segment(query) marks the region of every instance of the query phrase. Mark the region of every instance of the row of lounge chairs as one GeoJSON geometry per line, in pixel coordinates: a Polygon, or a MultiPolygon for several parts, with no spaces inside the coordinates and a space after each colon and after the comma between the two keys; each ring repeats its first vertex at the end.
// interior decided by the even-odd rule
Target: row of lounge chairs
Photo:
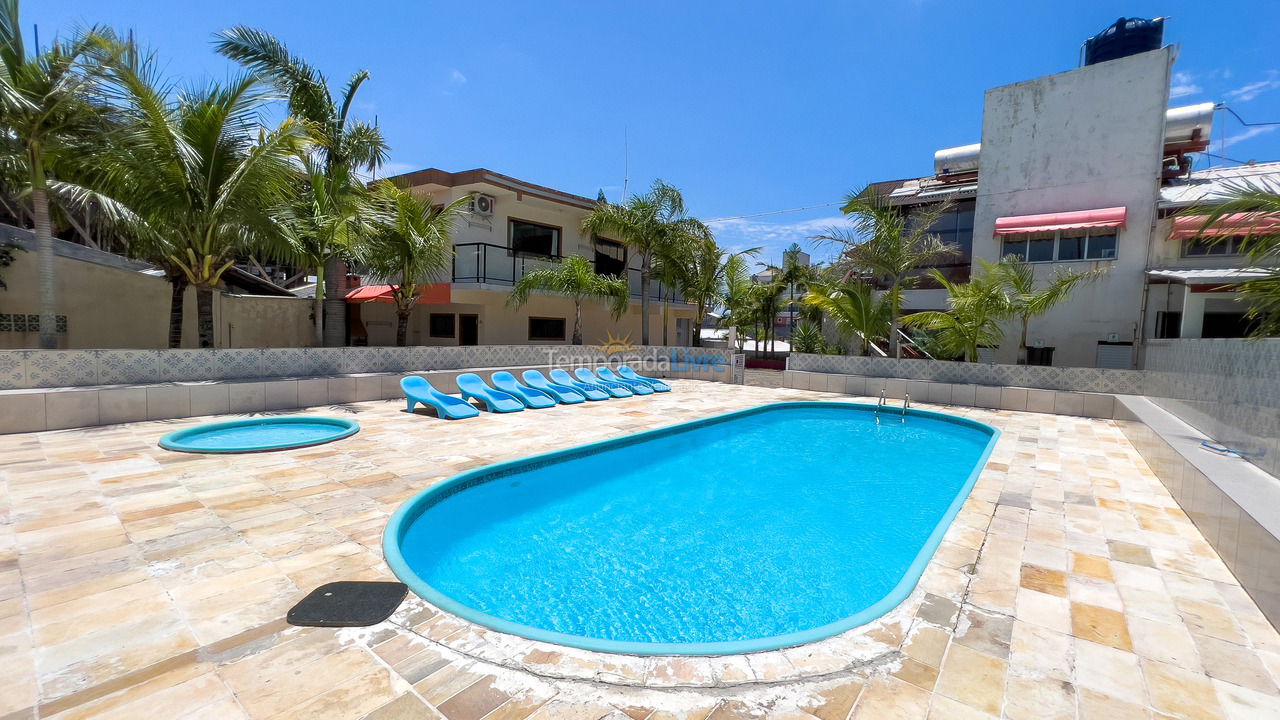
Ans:
{"type": "Polygon", "coordinates": [[[491,412],[501,413],[552,407],[558,404],[571,404],[651,394],[670,391],[670,386],[659,380],[639,375],[627,365],[621,365],[616,371],[604,365],[594,369],[577,368],[572,376],[564,369],[551,369],[549,379],[537,370],[523,371],[523,383],[509,372],[499,371],[491,375],[492,387],[476,373],[463,373],[456,378],[461,398],[446,394],[434,388],[427,379],[420,376],[404,377],[400,383],[407,400],[407,411],[412,413],[417,404],[434,408],[441,418],[456,419],[478,416],[480,411],[469,401],[478,400],[491,412]]]}

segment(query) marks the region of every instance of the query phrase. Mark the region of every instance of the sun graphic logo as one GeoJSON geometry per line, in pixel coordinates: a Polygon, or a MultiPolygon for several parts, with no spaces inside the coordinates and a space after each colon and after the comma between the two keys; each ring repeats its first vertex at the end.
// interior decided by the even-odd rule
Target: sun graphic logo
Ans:
{"type": "Polygon", "coordinates": [[[603,341],[598,343],[594,346],[606,355],[624,354],[636,348],[630,341],[630,334],[620,337],[615,337],[610,330],[603,341]]]}

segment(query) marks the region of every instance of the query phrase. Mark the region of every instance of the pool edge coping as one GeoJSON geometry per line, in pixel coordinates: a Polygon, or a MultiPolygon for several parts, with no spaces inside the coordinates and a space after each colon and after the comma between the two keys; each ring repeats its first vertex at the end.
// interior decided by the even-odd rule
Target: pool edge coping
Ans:
{"type": "Polygon", "coordinates": [[[703,643],[660,643],[608,640],[561,633],[502,619],[466,605],[435,589],[412,570],[399,550],[399,540],[408,526],[435,503],[465,489],[467,483],[489,475],[498,480],[518,467],[542,465],[600,451],[606,446],[628,445],[745,416],[792,407],[827,407],[876,412],[877,406],[864,403],[817,401],[796,401],[767,404],[489,465],[458,474],[419,492],[400,505],[387,522],[382,539],[384,558],[394,575],[416,595],[443,610],[469,622],[516,637],[594,652],[638,656],[675,656],[708,657],[748,654],[801,646],[827,639],[867,624],[889,613],[911,595],[946,533],[970,495],[1002,434],[1000,429],[976,420],[933,411],[906,408],[897,414],[926,417],[973,428],[988,433],[988,440],[964,483],[896,585],[879,600],[851,616],[807,630],[754,639],[703,643]]]}

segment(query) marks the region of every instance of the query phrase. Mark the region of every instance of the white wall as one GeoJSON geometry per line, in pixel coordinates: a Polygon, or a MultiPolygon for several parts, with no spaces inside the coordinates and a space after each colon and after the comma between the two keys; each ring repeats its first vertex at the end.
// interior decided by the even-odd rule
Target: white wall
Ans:
{"type": "MultiPolygon", "coordinates": [[[[1032,322],[1029,339],[1039,338],[1055,348],[1054,365],[1094,366],[1097,343],[1114,333],[1122,340],[1134,339],[1140,323],[1144,276],[1158,190],[1171,57],[1169,48],[1162,49],[987,91],[984,106],[981,164],[974,232],[974,257],[994,262],[1001,256],[1000,239],[993,235],[997,217],[1126,206],[1128,223],[1118,236],[1117,259],[1099,262],[1049,263],[1038,266],[1038,276],[1046,277],[1059,267],[1083,270],[1098,267],[1108,268],[1104,279],[1080,291],[1068,302],[1032,322]]],[[[997,357],[999,362],[1014,362],[1019,331],[1012,323],[997,357]]]]}

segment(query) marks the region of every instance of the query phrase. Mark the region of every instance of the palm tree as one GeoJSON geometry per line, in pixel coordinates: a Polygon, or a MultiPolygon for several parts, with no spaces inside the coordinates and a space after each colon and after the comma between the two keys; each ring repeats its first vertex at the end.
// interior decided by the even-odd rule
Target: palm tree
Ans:
{"type": "Polygon", "coordinates": [[[752,294],[754,301],[754,313],[756,320],[763,329],[757,340],[757,356],[759,356],[762,342],[767,346],[767,354],[772,358],[776,337],[775,320],[783,304],[783,295],[786,291],[786,285],[775,278],[767,282],[758,282],[754,285],[752,294]]]}
{"type": "Polygon", "coordinates": [[[731,327],[736,330],[738,350],[742,352],[747,331],[753,324],[754,283],[746,258],[747,254],[754,255],[760,248],[754,248],[727,257],[723,265],[723,275],[724,279],[722,304],[725,309],[718,325],[731,327]]]}
{"type": "Polygon", "coordinates": [[[887,197],[870,186],[846,196],[842,212],[851,217],[853,224],[852,230],[836,229],[816,239],[835,243],[843,247],[838,265],[850,276],[860,270],[869,271],[885,289],[890,303],[890,356],[901,357],[899,337],[902,291],[913,287],[917,279],[913,274],[917,269],[959,252],[954,245],[944,243],[928,229],[951,208],[945,203],[921,210],[909,217],[899,208],[888,203],[887,197]]]}
{"type": "Polygon", "coordinates": [[[276,212],[291,200],[296,167],[293,160],[309,139],[304,125],[291,118],[269,132],[260,126],[259,113],[269,98],[253,77],[236,77],[225,83],[181,91],[171,98],[166,89],[157,88],[146,75],[121,64],[112,73],[121,97],[117,137],[100,164],[102,182],[145,222],[145,235],[170,271],[178,273],[196,289],[200,348],[214,346],[212,293],[238,252],[279,243],[284,232],[276,212]]]}
{"type": "Polygon", "coordinates": [[[410,190],[397,187],[388,180],[375,184],[374,203],[378,213],[373,234],[360,256],[360,260],[375,274],[390,282],[397,315],[396,346],[406,346],[408,321],[420,294],[421,286],[449,267],[453,255],[451,229],[461,210],[471,199],[467,195],[439,209],[414,195],[410,190]]]}
{"type": "MultiPolygon", "coordinates": [[[[1239,283],[1240,300],[1248,305],[1247,317],[1258,322],[1250,334],[1254,337],[1268,337],[1280,335],[1280,258],[1280,233],[1275,232],[1273,223],[1280,221],[1280,195],[1274,188],[1244,181],[1227,185],[1221,203],[1189,208],[1182,214],[1202,216],[1206,218],[1200,232],[1206,231],[1225,216],[1238,213],[1249,213],[1257,222],[1254,228],[1247,229],[1243,249],[1251,265],[1265,271],[1262,276],[1239,283]]],[[[1217,238],[1218,243],[1228,239],[1224,236],[1217,238]]]]}
{"type": "Polygon", "coordinates": [[[649,324],[650,295],[649,290],[655,257],[687,239],[694,238],[711,239],[711,232],[703,223],[687,215],[682,194],[677,188],[656,179],[650,189],[642,195],[633,195],[620,205],[610,204],[602,198],[581,224],[582,233],[590,235],[615,235],[642,258],[640,272],[642,316],[642,344],[648,345],[650,341],[649,324]]]}
{"type": "Polygon", "coordinates": [[[597,300],[607,303],[614,320],[621,318],[629,306],[630,294],[628,280],[611,275],[597,274],[589,261],[584,257],[572,255],[565,258],[557,267],[528,272],[516,282],[508,298],[508,307],[519,308],[526,303],[531,293],[538,291],[567,296],[573,300],[575,316],[571,344],[582,345],[581,318],[582,303],[587,300],[597,300]]]}
{"type": "MultiPolygon", "coordinates": [[[[374,125],[349,117],[356,93],[370,75],[362,69],[351,75],[337,100],[331,92],[326,77],[303,59],[292,55],[284,44],[270,34],[242,25],[217,33],[215,45],[218,52],[235,61],[287,94],[289,110],[296,117],[309,123],[318,139],[316,148],[332,199],[332,207],[317,207],[322,216],[313,223],[317,231],[333,227],[330,213],[350,202],[337,197],[337,193],[354,192],[350,183],[344,182],[360,171],[375,171],[386,160],[389,148],[379,129],[374,125]]],[[[325,286],[338,287],[342,280],[342,242],[322,234],[309,241],[325,261],[325,272],[317,274],[316,295],[328,318],[324,323],[326,345],[342,345],[345,341],[345,301],[340,296],[324,300],[325,286]]]]}
{"type": "Polygon", "coordinates": [[[834,322],[837,332],[844,338],[855,338],[860,344],[859,354],[865,356],[869,354],[870,346],[885,339],[889,334],[891,308],[886,298],[878,297],[871,285],[856,280],[830,285],[824,285],[810,282],[808,291],[803,299],[804,304],[817,309],[834,322]]]}
{"type": "Polygon", "coordinates": [[[288,213],[286,245],[276,250],[277,254],[313,271],[317,279],[313,304],[313,316],[316,347],[324,344],[324,313],[325,287],[323,279],[326,268],[331,264],[353,258],[372,231],[368,219],[371,212],[369,194],[356,176],[347,167],[337,166],[327,172],[311,153],[299,158],[304,175],[297,195],[298,199],[288,213]]]}
{"type": "Polygon", "coordinates": [[[1101,271],[1076,272],[1059,269],[1044,287],[1037,290],[1034,265],[1010,254],[995,265],[979,259],[984,273],[992,275],[1006,295],[1012,314],[1020,320],[1021,325],[1017,360],[1018,364],[1026,364],[1028,355],[1027,350],[1028,327],[1031,318],[1044,314],[1060,303],[1068,299],[1072,291],[1081,284],[1091,282],[1100,276],[1101,271]]]}
{"type": "Polygon", "coordinates": [[[1000,324],[1012,315],[1012,308],[999,280],[994,273],[985,272],[964,284],[953,283],[937,269],[929,271],[932,278],[947,291],[949,310],[944,312],[934,311],[917,312],[902,318],[904,325],[924,328],[935,331],[937,345],[950,354],[961,357],[970,362],[979,362],[979,348],[998,345],[1004,334],[1000,324]]]}
{"type": "MultiPolygon", "coordinates": [[[[803,289],[808,282],[817,278],[813,266],[799,263],[799,256],[802,250],[798,243],[793,243],[783,251],[783,261],[781,266],[768,266],[779,281],[786,285],[789,299],[794,298],[798,290],[803,289]]],[[[791,302],[788,310],[795,311],[795,302],[791,302]]],[[[793,327],[796,319],[793,315],[790,319],[793,327]]]]}
{"type": "Polygon", "coordinates": [[[53,233],[50,215],[50,196],[57,166],[91,152],[90,143],[103,132],[102,111],[87,99],[98,74],[94,51],[102,46],[102,37],[91,31],[64,41],[54,41],[47,50],[28,55],[21,32],[18,0],[4,0],[0,5],[0,127],[4,134],[6,175],[15,185],[12,189],[29,198],[37,249],[41,348],[49,349],[57,347],[53,233]]]}
{"type": "Polygon", "coordinates": [[[701,345],[700,331],[710,309],[729,305],[731,292],[735,289],[733,283],[743,277],[749,282],[746,258],[755,255],[761,248],[757,247],[737,252],[727,252],[714,242],[697,242],[684,260],[686,269],[681,290],[686,300],[692,300],[696,305],[692,343],[695,347],[701,345]]]}

